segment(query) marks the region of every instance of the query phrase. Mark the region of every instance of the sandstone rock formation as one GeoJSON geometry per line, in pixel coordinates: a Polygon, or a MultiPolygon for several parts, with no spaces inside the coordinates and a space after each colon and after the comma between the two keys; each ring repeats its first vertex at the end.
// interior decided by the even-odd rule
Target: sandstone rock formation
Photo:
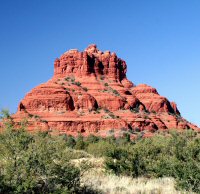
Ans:
{"type": "Polygon", "coordinates": [[[136,86],[130,81],[126,77],[127,66],[125,61],[117,57],[117,55],[108,51],[102,52],[93,44],[81,52],[75,49],[67,51],[61,57],[56,59],[54,63],[54,75],[52,79],[32,89],[19,104],[18,111],[13,117],[16,123],[20,122],[24,117],[28,118],[29,130],[34,130],[38,129],[54,131],[75,135],[79,133],[87,135],[92,133],[102,135],[106,135],[111,131],[119,132],[128,130],[132,132],[143,131],[146,136],[158,130],[178,129],[182,130],[191,128],[195,130],[199,130],[199,128],[182,118],[178,109],[174,102],[169,102],[166,98],[159,95],[156,89],[150,86],[143,84],[136,86]]]}

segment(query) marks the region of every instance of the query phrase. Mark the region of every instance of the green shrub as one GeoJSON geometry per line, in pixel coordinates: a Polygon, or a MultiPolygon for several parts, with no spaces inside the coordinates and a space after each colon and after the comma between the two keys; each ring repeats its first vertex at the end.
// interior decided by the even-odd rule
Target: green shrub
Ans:
{"type": "Polygon", "coordinates": [[[1,109],[0,115],[0,119],[4,119],[2,118],[9,119],[10,117],[10,115],[9,110],[5,109],[3,109],[2,111],[1,109]]]}
{"type": "MultiPolygon", "coordinates": [[[[193,131],[189,130],[179,133],[172,131],[166,135],[161,133],[149,138],[141,138],[131,141],[130,132],[128,132],[121,138],[115,138],[115,129],[109,131],[110,137],[102,138],[91,135],[85,139],[80,134],[76,140],[71,136],[52,136],[47,132],[40,132],[36,134],[30,134],[25,131],[26,121],[22,122],[18,129],[14,129],[13,121],[8,111],[2,111],[0,115],[5,127],[3,132],[0,135],[0,193],[80,193],[84,193],[80,186],[80,170],[72,165],[70,161],[72,159],[84,157],[89,157],[85,151],[97,157],[105,157],[105,163],[106,169],[118,175],[124,175],[134,177],[147,177],[151,178],[164,177],[174,177],[179,188],[198,193],[200,193],[200,140],[199,135],[193,131]],[[74,151],[72,148],[79,149],[74,151]]],[[[140,132],[141,137],[145,132],[140,132]]],[[[122,131],[126,131],[124,128],[122,131]]]]}
{"type": "Polygon", "coordinates": [[[76,141],[76,144],[74,148],[78,150],[83,150],[85,147],[85,143],[83,139],[83,136],[80,134],[79,134],[76,141]]]}
{"type": "Polygon", "coordinates": [[[80,86],[81,86],[81,83],[79,82],[74,82],[75,85],[80,86]]]}
{"type": "Polygon", "coordinates": [[[70,89],[69,88],[65,88],[66,91],[70,91],[70,89]]]}
{"type": "Polygon", "coordinates": [[[74,138],[70,135],[70,137],[69,135],[66,139],[66,143],[67,147],[74,148],[74,147],[76,144],[76,142],[74,138]]]}
{"type": "Polygon", "coordinates": [[[93,143],[89,144],[86,149],[87,152],[95,156],[101,157],[106,155],[108,151],[113,149],[114,147],[114,145],[113,145],[109,142],[103,140],[95,143],[93,143]]]}
{"type": "Polygon", "coordinates": [[[136,108],[130,108],[130,111],[134,113],[138,113],[139,111],[139,107],[134,107],[136,108]]]}
{"type": "Polygon", "coordinates": [[[106,108],[104,108],[104,112],[106,113],[110,113],[110,110],[106,108]]]}
{"type": "Polygon", "coordinates": [[[65,81],[69,81],[70,79],[70,77],[66,77],[65,80],[65,81]]]}
{"type": "Polygon", "coordinates": [[[103,76],[104,75],[100,76],[100,80],[104,80],[106,78],[103,76]]]}
{"type": "Polygon", "coordinates": [[[19,129],[15,129],[12,124],[8,125],[8,122],[6,126],[3,133],[0,134],[0,193],[70,193],[78,191],[80,187],[80,173],[79,169],[75,167],[70,163],[70,159],[67,154],[65,141],[58,137],[51,137],[48,133],[44,132],[40,132],[36,134],[32,135],[26,132],[23,123],[19,129]]]}
{"type": "Polygon", "coordinates": [[[113,94],[117,96],[121,96],[120,95],[117,90],[114,90],[112,89],[113,94]]]}
{"type": "Polygon", "coordinates": [[[97,143],[101,138],[97,136],[91,134],[91,135],[88,136],[86,140],[86,144],[97,143]]]}
{"type": "Polygon", "coordinates": [[[72,84],[73,83],[75,82],[75,78],[72,77],[71,80],[72,84]]]}
{"type": "Polygon", "coordinates": [[[200,148],[200,140],[192,131],[187,131],[183,133],[173,133],[169,136],[157,135],[155,137],[137,140],[134,144],[129,144],[121,146],[116,143],[112,150],[108,150],[107,154],[106,165],[107,169],[111,170],[117,174],[126,175],[134,177],[142,176],[153,177],[162,177],[166,176],[175,178],[177,182],[177,186],[183,189],[190,190],[196,192],[200,192],[200,148]]]}

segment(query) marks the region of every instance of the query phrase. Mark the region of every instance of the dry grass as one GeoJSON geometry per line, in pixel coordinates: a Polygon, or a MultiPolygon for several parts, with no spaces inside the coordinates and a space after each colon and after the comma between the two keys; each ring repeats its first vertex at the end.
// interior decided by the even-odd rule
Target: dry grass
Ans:
{"type": "MultiPolygon", "coordinates": [[[[185,194],[188,192],[178,191],[175,188],[175,181],[171,178],[149,179],[142,178],[134,179],[133,179],[129,177],[119,176],[108,174],[106,174],[102,172],[101,173],[93,171],[88,173],[83,176],[81,180],[84,185],[89,187],[95,190],[99,190],[106,194],[108,193],[111,194],[185,194]]],[[[191,193],[190,191],[188,194],[191,193]]]]}
{"type": "Polygon", "coordinates": [[[89,165],[93,167],[93,168],[88,171],[84,172],[83,176],[81,177],[81,181],[82,185],[86,186],[95,190],[101,191],[104,194],[192,194],[192,192],[177,191],[175,188],[175,182],[173,178],[162,178],[154,179],[140,178],[134,179],[130,177],[120,176],[105,173],[105,170],[103,164],[103,159],[101,158],[81,158],[83,159],[74,160],[75,164],[79,166],[83,161],[83,163],[87,162],[89,165]]]}

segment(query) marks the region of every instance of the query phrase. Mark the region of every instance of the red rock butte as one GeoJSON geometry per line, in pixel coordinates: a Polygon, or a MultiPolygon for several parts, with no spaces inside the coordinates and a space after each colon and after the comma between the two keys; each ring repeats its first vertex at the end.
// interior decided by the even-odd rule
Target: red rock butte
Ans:
{"type": "Polygon", "coordinates": [[[56,59],[54,63],[54,75],[52,79],[36,87],[29,92],[19,104],[17,113],[12,116],[15,122],[19,123],[23,118],[27,118],[28,122],[28,129],[32,131],[39,129],[52,131],[53,130],[61,134],[69,134],[76,135],[81,132],[83,135],[94,134],[105,136],[114,131],[119,134],[123,131],[127,131],[138,132],[142,131],[147,135],[159,130],[165,131],[169,129],[191,129],[199,131],[199,128],[182,118],[178,109],[174,102],[169,102],[167,98],[160,96],[156,89],[145,84],[141,84],[136,86],[126,78],[127,66],[125,61],[117,57],[117,55],[108,51],[103,52],[99,50],[96,45],[92,44],[81,53],[76,49],[72,49],[64,53],[61,57],[56,59]]]}

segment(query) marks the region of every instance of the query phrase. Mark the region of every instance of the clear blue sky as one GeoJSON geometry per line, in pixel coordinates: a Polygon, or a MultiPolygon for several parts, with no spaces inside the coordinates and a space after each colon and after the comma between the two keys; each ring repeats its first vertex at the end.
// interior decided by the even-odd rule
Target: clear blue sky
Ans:
{"type": "Polygon", "coordinates": [[[200,125],[200,24],[200,0],[142,0],[100,0],[35,0],[31,1],[25,0],[0,0],[0,65],[1,69],[0,84],[0,108],[9,108],[11,112],[15,112],[19,102],[30,89],[37,85],[50,79],[53,74],[53,65],[54,59],[70,48],[77,48],[82,51],[89,43],[96,43],[101,50],[109,50],[114,51],[128,63],[128,78],[136,84],[143,83],[156,87],[160,94],[167,97],[171,101],[175,101],[183,116],[190,121],[200,125]]]}

